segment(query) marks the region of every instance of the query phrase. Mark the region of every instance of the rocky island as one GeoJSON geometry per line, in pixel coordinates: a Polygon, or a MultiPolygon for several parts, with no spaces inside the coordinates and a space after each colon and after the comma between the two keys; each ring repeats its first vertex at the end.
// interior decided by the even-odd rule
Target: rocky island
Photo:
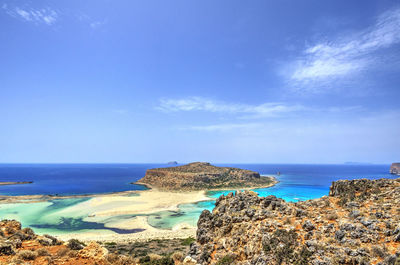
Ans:
{"type": "Polygon", "coordinates": [[[263,177],[258,173],[253,171],[229,167],[219,167],[203,162],[196,162],[185,165],[173,167],[149,169],[144,177],[137,182],[137,184],[143,184],[163,190],[198,190],[221,189],[241,188],[260,187],[267,187],[276,183],[276,180],[272,177],[263,177]]]}
{"type": "Polygon", "coordinates": [[[390,174],[399,175],[400,175],[400,163],[392,163],[392,164],[390,168],[390,174]]]}
{"type": "Polygon", "coordinates": [[[31,184],[34,182],[32,181],[22,181],[20,182],[0,182],[0,186],[5,185],[14,185],[27,184],[31,184]]]}
{"type": "Polygon", "coordinates": [[[239,192],[220,197],[216,202],[216,206],[212,212],[203,211],[198,221],[197,240],[191,247],[190,254],[193,264],[309,264],[317,265],[340,264],[367,264],[396,265],[400,264],[400,178],[394,180],[390,179],[370,180],[364,179],[348,181],[337,181],[332,184],[329,195],[318,199],[294,203],[289,203],[274,196],[258,197],[256,193],[251,191],[239,192]]]}

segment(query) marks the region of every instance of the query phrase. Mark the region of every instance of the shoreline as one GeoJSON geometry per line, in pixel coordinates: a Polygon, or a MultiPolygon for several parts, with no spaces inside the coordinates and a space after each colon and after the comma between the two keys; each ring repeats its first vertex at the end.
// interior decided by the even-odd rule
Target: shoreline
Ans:
{"type": "Polygon", "coordinates": [[[197,228],[183,222],[177,224],[171,229],[162,229],[151,226],[148,222],[148,215],[165,211],[179,211],[179,206],[183,204],[189,204],[204,201],[217,200],[206,195],[208,191],[228,190],[246,190],[262,188],[267,188],[275,185],[279,182],[273,177],[269,176],[273,181],[267,186],[248,187],[242,188],[227,188],[193,191],[167,191],[159,190],[148,185],[150,189],[144,190],[126,191],[103,194],[59,196],[39,195],[7,196],[0,196],[0,204],[17,203],[31,203],[44,202],[58,199],[79,198],[90,198],[87,200],[60,210],[57,214],[61,216],[76,216],[78,213],[83,215],[83,221],[104,223],[106,228],[133,229],[144,229],[144,231],[134,233],[120,234],[110,231],[88,231],[80,233],[52,233],[58,238],[65,241],[74,238],[83,241],[112,241],[116,242],[133,241],[143,241],[155,239],[163,239],[195,237],[197,228]],[[137,194],[137,196],[128,196],[133,194],[137,194]],[[123,218],[123,216],[128,216],[128,218],[123,218]]]}
{"type": "MultiPolygon", "coordinates": [[[[0,195],[0,204],[17,203],[35,203],[49,201],[59,199],[84,198],[100,197],[113,196],[127,196],[132,194],[136,194],[140,195],[140,193],[145,191],[154,190],[165,192],[178,193],[195,192],[202,191],[206,192],[211,191],[236,190],[247,190],[264,188],[268,188],[274,186],[280,182],[275,177],[270,175],[267,176],[265,175],[261,177],[266,177],[270,178],[272,182],[267,185],[254,186],[244,187],[229,187],[210,189],[196,190],[192,191],[186,190],[179,190],[175,191],[167,190],[161,190],[146,183],[134,182],[130,184],[141,185],[147,188],[143,190],[133,190],[113,192],[106,193],[84,194],[69,195],[47,194],[21,195],[0,195]]],[[[34,182],[0,182],[0,185],[30,184],[34,182]],[[13,184],[1,184],[2,183],[15,183],[13,184]]]]}

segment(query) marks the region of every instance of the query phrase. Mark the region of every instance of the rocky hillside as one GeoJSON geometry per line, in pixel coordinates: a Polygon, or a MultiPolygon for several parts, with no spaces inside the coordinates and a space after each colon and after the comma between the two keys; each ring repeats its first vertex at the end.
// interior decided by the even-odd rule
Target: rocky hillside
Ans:
{"type": "Polygon", "coordinates": [[[109,254],[107,249],[94,242],[90,243],[86,245],[76,240],[72,240],[68,242],[62,242],[49,235],[40,236],[35,234],[32,229],[28,228],[22,229],[20,223],[14,220],[4,220],[0,222],[0,264],[94,264],[112,264],[113,259],[120,261],[128,258],[126,257],[116,258],[109,254]]]}
{"type": "Polygon", "coordinates": [[[374,181],[363,179],[348,181],[337,181],[332,184],[329,195],[318,199],[294,203],[289,203],[273,196],[264,197],[258,197],[256,193],[247,191],[220,197],[216,202],[216,206],[212,213],[207,210],[203,211],[198,222],[197,238],[195,243],[191,245],[190,256],[200,264],[312,264],[316,265],[353,264],[375,264],[396,265],[400,264],[400,180],[381,179],[374,181]]]}
{"type": "Polygon", "coordinates": [[[231,188],[258,187],[264,187],[272,184],[276,181],[270,177],[262,177],[256,172],[242,169],[227,167],[220,167],[214,166],[209,163],[196,162],[181,166],[151,169],[147,170],[145,177],[137,182],[139,184],[144,184],[161,189],[168,190],[195,190],[208,189],[231,188]]]}
{"type": "Polygon", "coordinates": [[[390,168],[390,172],[391,174],[400,175],[400,163],[392,163],[391,167],[390,168]]]}
{"type": "Polygon", "coordinates": [[[185,256],[182,251],[186,252],[189,244],[194,240],[190,238],[182,240],[177,239],[165,240],[164,241],[156,240],[145,242],[127,242],[124,244],[119,244],[112,242],[99,243],[95,242],[84,243],[74,239],[64,243],[49,235],[37,236],[31,228],[21,228],[21,224],[14,220],[2,220],[0,223],[0,265],[22,264],[39,265],[61,264],[68,265],[129,265],[133,264],[150,265],[156,265],[191,264],[183,261],[185,256]]]}

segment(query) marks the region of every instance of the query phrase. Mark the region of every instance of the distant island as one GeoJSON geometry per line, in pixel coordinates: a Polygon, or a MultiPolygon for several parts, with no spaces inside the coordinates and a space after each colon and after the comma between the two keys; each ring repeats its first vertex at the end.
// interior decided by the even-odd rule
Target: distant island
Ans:
{"type": "Polygon", "coordinates": [[[400,175],[400,163],[392,163],[392,164],[390,168],[390,174],[399,175],[400,175]]]}
{"type": "Polygon", "coordinates": [[[34,182],[32,181],[23,181],[21,182],[0,182],[0,186],[7,185],[12,185],[27,184],[31,184],[34,182]]]}
{"type": "Polygon", "coordinates": [[[171,161],[166,164],[170,165],[176,165],[179,163],[176,161],[171,161]]]}
{"type": "Polygon", "coordinates": [[[163,190],[197,190],[220,189],[260,187],[267,187],[277,183],[274,177],[261,177],[258,172],[242,169],[230,167],[218,167],[205,162],[194,162],[186,165],[174,167],[160,168],[151,169],[147,170],[145,177],[139,180],[136,184],[143,184],[163,190]]]}
{"type": "Polygon", "coordinates": [[[360,162],[348,161],[350,162],[346,162],[343,164],[348,165],[371,165],[374,163],[366,162],[360,162]]]}

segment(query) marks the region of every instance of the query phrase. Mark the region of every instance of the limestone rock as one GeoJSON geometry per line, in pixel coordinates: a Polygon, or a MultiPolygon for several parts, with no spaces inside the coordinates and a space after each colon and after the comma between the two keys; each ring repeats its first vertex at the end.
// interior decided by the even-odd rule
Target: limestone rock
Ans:
{"type": "Polygon", "coordinates": [[[355,264],[376,264],[383,261],[390,265],[400,254],[400,229],[398,225],[400,221],[400,179],[387,179],[371,180],[362,179],[347,181],[338,181],[333,183],[330,190],[330,196],[325,196],[319,199],[293,203],[286,202],[274,196],[259,197],[254,192],[246,191],[219,197],[216,202],[216,206],[212,212],[204,211],[199,218],[196,242],[192,244],[189,255],[200,264],[247,264],[355,264]]]}
{"type": "Polygon", "coordinates": [[[392,164],[390,168],[390,174],[399,175],[400,175],[400,163],[392,163],[392,164]]]}

